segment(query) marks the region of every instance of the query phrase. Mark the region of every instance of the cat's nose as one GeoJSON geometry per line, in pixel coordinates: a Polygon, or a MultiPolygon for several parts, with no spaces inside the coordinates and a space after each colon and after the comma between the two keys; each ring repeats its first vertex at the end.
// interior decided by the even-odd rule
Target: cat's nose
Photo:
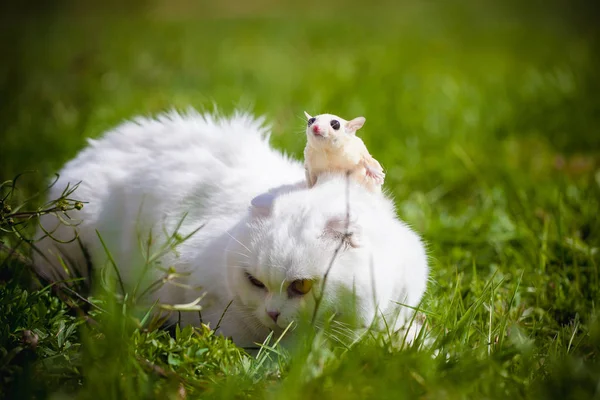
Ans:
{"type": "Polygon", "coordinates": [[[267,311],[267,313],[271,319],[275,322],[277,322],[278,316],[279,318],[280,312],[278,311],[267,311]]]}

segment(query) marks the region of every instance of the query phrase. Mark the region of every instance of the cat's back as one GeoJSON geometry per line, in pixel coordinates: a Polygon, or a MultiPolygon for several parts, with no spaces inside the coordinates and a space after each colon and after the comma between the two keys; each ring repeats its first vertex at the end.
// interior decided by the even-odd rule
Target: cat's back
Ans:
{"type": "Polygon", "coordinates": [[[193,110],[183,114],[172,112],[153,118],[138,118],[124,123],[109,131],[100,138],[88,140],[89,145],[61,169],[54,195],[58,195],[67,183],[74,184],[81,181],[77,194],[81,200],[87,201],[103,197],[116,186],[125,185],[144,191],[152,191],[159,186],[169,187],[173,195],[182,195],[183,186],[190,188],[195,185],[206,187],[224,187],[228,185],[241,189],[240,185],[268,187],[271,182],[279,182],[285,175],[289,181],[290,173],[297,174],[299,167],[297,163],[269,146],[269,130],[263,125],[263,120],[244,113],[237,113],[227,118],[209,113],[201,115],[193,110]],[[237,175],[240,179],[232,180],[237,175]]]}

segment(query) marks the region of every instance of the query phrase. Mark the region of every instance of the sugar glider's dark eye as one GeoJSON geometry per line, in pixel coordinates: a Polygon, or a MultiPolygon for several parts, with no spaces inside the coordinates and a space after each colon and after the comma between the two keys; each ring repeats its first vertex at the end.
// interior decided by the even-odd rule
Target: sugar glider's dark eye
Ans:
{"type": "Polygon", "coordinates": [[[316,120],[317,119],[313,117],[309,119],[308,122],[308,126],[310,127],[316,120]]]}
{"type": "Polygon", "coordinates": [[[259,288],[265,288],[265,285],[260,281],[250,274],[248,273],[246,273],[246,275],[251,284],[259,288]]]}
{"type": "Polygon", "coordinates": [[[331,120],[330,123],[331,127],[335,130],[339,130],[340,128],[340,122],[337,120],[331,120]]]}

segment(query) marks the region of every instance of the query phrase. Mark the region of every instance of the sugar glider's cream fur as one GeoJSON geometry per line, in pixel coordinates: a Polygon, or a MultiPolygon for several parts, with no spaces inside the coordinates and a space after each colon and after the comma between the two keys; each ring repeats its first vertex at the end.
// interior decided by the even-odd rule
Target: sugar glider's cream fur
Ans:
{"type": "MultiPolygon", "coordinates": [[[[214,328],[230,303],[218,330],[243,347],[263,341],[270,331],[280,332],[303,310],[310,310],[321,291],[324,275],[340,240],[346,240],[329,273],[322,297],[323,309],[333,309],[342,317],[349,309],[343,295],[350,293],[354,299],[351,310],[357,313],[359,326],[366,326],[385,317],[390,328],[399,329],[412,315],[411,310],[397,303],[417,306],[425,290],[429,272],[422,239],[396,217],[393,202],[382,193],[371,193],[354,181],[347,182],[345,175],[324,174],[314,188],[306,188],[303,165],[269,146],[269,130],[263,126],[263,121],[242,113],[227,117],[191,112],[186,114],[172,113],[153,119],[140,118],[123,124],[94,140],[60,171],[60,178],[48,196],[55,199],[67,184],[82,183],[72,197],[87,202],[82,210],[73,212],[70,216],[82,222],[78,227],[80,238],[95,266],[104,265],[108,259],[95,231],[100,233],[118,266],[125,284],[131,287],[142,280],[141,287],[165,275],[164,270],[171,267],[181,274],[176,285],[168,282],[151,295],[163,303],[186,304],[205,294],[201,302],[203,321],[214,328]],[[146,243],[151,229],[153,250],[157,250],[183,219],[179,232],[183,236],[203,226],[198,232],[160,259],[160,267],[142,279],[139,267],[144,263],[139,242],[146,243]]],[[[84,270],[85,258],[78,243],[61,244],[45,238],[37,244],[43,255],[34,256],[40,272],[53,279],[65,276],[56,258],[61,255],[77,268],[84,270]]],[[[183,323],[199,324],[198,312],[182,312],[183,323]]],[[[66,240],[72,237],[72,228],[60,226],[53,235],[66,240]]],[[[44,216],[41,222],[51,231],[58,223],[52,216],[44,216]]]]}
{"type": "Polygon", "coordinates": [[[304,152],[307,184],[310,188],[315,185],[320,175],[329,172],[349,173],[350,178],[358,182],[371,191],[380,192],[385,176],[383,169],[377,160],[371,156],[362,140],[356,136],[356,131],[362,127],[365,122],[365,117],[358,117],[348,121],[331,114],[323,114],[313,117],[305,112],[307,120],[307,126],[306,130],[307,142],[304,152]]]}

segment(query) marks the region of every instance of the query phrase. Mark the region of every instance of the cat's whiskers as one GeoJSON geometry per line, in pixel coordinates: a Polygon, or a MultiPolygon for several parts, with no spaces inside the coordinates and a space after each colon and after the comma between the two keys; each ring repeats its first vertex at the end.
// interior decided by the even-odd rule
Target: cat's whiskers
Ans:
{"type": "Polygon", "coordinates": [[[230,237],[243,247],[250,253],[252,253],[252,251],[245,245],[232,235],[228,232],[226,232],[230,237]]]}
{"type": "Polygon", "coordinates": [[[355,335],[352,334],[352,331],[342,329],[331,327],[330,326],[331,331],[335,333],[348,339],[354,340],[355,339],[355,335]]]}
{"type": "Polygon", "coordinates": [[[253,310],[249,309],[241,315],[242,319],[247,327],[254,333],[258,333],[262,330],[269,329],[260,322],[260,321],[254,314],[253,310]]]}
{"type": "Polygon", "coordinates": [[[334,318],[331,322],[333,324],[331,325],[336,325],[342,328],[351,329],[351,324],[344,322],[334,318]]]}
{"type": "Polygon", "coordinates": [[[255,331],[269,329],[269,328],[265,326],[255,314],[255,309],[249,306],[244,305],[239,303],[238,307],[240,311],[242,311],[241,315],[241,319],[243,319],[246,324],[255,331]]]}
{"type": "Polygon", "coordinates": [[[314,325],[316,329],[322,332],[326,337],[336,341],[343,344],[348,344],[348,342],[354,342],[359,337],[352,334],[346,330],[332,327],[332,324],[326,326],[328,327],[326,328],[324,323],[315,321],[314,325]]]}
{"type": "Polygon", "coordinates": [[[250,258],[250,256],[249,254],[236,251],[232,250],[226,250],[227,254],[228,253],[239,255],[248,258],[250,258]]]}
{"type": "Polygon", "coordinates": [[[229,267],[234,268],[245,270],[249,268],[245,265],[232,265],[229,267]]]}

